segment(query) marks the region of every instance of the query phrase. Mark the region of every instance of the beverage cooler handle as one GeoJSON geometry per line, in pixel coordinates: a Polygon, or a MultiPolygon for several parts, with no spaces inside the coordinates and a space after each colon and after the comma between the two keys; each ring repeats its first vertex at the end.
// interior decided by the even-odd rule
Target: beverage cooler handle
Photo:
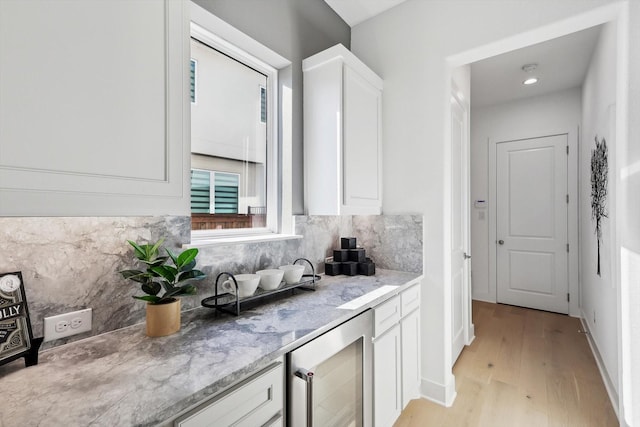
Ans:
{"type": "Polygon", "coordinates": [[[313,427],[313,379],[314,373],[305,369],[300,368],[295,372],[295,376],[305,381],[306,385],[306,419],[307,417],[306,427],[313,427]]]}

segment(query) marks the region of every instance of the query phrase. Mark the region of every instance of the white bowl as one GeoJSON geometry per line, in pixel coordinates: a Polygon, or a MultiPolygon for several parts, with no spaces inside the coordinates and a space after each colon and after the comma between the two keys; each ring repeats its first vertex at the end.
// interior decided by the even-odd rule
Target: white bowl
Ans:
{"type": "Polygon", "coordinates": [[[284,275],[284,271],[277,269],[266,269],[255,272],[260,276],[260,281],[259,285],[262,289],[267,290],[273,290],[279,287],[284,275]]]}
{"type": "Polygon", "coordinates": [[[284,279],[287,284],[293,284],[298,283],[301,279],[305,269],[305,266],[301,265],[284,265],[279,267],[280,270],[284,271],[284,279]]]}
{"type": "MultiPolygon", "coordinates": [[[[260,281],[260,276],[256,274],[239,274],[234,276],[238,285],[238,297],[242,298],[250,296],[254,294],[257,288],[260,281]]],[[[236,289],[233,280],[229,278],[222,283],[222,289],[227,292],[234,294],[236,293],[236,289]]]]}

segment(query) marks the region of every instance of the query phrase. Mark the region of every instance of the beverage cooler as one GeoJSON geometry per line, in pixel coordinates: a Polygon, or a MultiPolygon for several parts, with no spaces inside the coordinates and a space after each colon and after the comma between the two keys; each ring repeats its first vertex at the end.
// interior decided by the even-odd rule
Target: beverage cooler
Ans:
{"type": "Polygon", "coordinates": [[[372,311],[368,311],[338,326],[288,354],[287,359],[288,378],[287,383],[288,407],[287,426],[292,427],[369,427],[373,425],[372,404],[372,352],[373,318],[372,311]]]}

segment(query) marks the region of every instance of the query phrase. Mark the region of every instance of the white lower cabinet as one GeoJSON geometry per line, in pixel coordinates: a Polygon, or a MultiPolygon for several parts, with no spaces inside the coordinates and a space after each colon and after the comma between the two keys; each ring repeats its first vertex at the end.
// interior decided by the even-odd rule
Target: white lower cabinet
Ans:
{"type": "Polygon", "coordinates": [[[410,400],[420,397],[420,310],[415,310],[402,319],[400,327],[401,331],[402,355],[402,409],[404,409],[410,400]]]}
{"type": "Polygon", "coordinates": [[[380,336],[376,337],[373,345],[374,357],[374,425],[377,427],[391,427],[400,414],[402,409],[401,360],[401,337],[399,324],[396,324],[380,336]]]}
{"type": "Polygon", "coordinates": [[[210,399],[176,420],[174,426],[179,427],[215,427],[231,426],[238,427],[283,427],[284,377],[283,363],[279,361],[273,365],[255,374],[223,393],[210,399]]]}
{"type": "Polygon", "coordinates": [[[410,400],[420,397],[420,292],[419,283],[402,292],[401,294],[374,308],[374,379],[374,426],[379,427],[391,427],[410,400]]]}

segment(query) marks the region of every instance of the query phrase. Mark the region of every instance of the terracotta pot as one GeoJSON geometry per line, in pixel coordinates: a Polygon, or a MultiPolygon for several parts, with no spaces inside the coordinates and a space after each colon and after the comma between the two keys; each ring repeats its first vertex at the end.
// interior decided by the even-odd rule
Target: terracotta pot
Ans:
{"type": "Polygon", "coordinates": [[[151,304],[147,303],[146,312],[146,335],[150,337],[158,337],[170,335],[179,331],[181,326],[181,306],[180,299],[176,299],[172,302],[164,304],[151,304]]]}

